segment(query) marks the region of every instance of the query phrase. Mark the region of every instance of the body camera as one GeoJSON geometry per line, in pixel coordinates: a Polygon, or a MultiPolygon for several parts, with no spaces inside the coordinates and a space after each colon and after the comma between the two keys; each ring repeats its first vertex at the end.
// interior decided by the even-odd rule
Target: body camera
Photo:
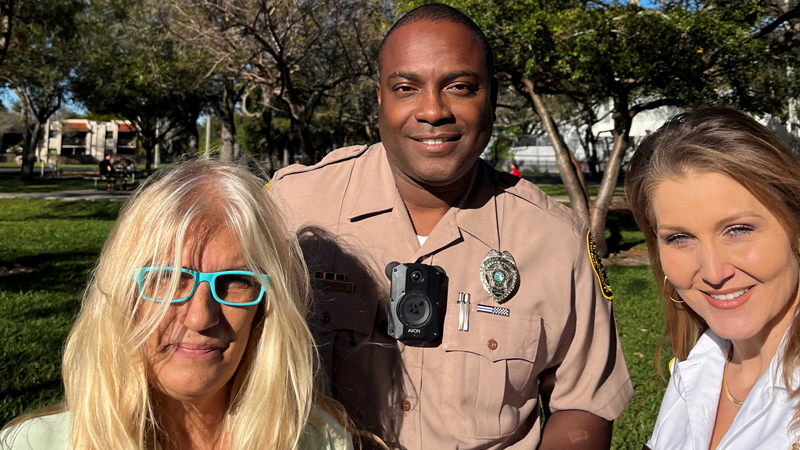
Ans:
{"type": "Polygon", "coordinates": [[[395,261],[386,266],[386,275],[391,281],[391,290],[388,311],[388,334],[399,341],[418,341],[429,342],[441,338],[442,332],[442,325],[440,321],[440,303],[439,299],[441,288],[446,276],[445,272],[441,267],[422,264],[402,264],[395,261]]]}

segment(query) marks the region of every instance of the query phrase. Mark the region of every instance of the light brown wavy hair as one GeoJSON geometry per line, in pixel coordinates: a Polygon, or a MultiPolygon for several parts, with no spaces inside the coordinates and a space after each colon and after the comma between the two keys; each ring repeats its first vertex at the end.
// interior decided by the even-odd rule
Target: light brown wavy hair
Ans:
{"type": "MultiPolygon", "coordinates": [[[[793,252],[800,258],[797,247],[800,240],[800,159],[794,154],[769,130],[747,115],[731,109],[721,108],[706,108],[678,115],[642,141],[631,160],[625,183],[626,195],[636,221],[643,233],[648,247],[651,266],[663,298],[666,322],[666,329],[656,353],[656,361],[660,361],[664,343],[669,339],[675,356],[681,360],[686,359],[693,346],[709,326],[702,318],[683,303],[674,303],[670,298],[680,299],[675,289],[665,278],[660,259],[656,230],[657,225],[652,208],[652,196],[655,186],[666,178],[679,178],[691,171],[722,174],[735,180],[745,188],[776,216],[790,238],[793,252]]],[[[800,398],[800,386],[793,386],[794,375],[800,368],[800,315],[796,315],[792,323],[782,358],[783,382],[796,402],[800,398]]],[[[800,405],[795,408],[792,426],[796,428],[800,420],[800,405]]]]}

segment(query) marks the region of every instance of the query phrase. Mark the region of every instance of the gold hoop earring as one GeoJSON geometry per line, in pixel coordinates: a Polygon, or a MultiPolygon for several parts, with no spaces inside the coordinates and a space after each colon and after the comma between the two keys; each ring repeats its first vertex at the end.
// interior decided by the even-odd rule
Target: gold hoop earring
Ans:
{"type": "MultiPolygon", "coordinates": [[[[668,298],[673,302],[677,304],[682,304],[686,302],[682,300],[677,300],[672,297],[673,296],[668,295],[668,298]]],[[[668,281],[667,276],[665,276],[664,279],[665,286],[668,281]]]]}

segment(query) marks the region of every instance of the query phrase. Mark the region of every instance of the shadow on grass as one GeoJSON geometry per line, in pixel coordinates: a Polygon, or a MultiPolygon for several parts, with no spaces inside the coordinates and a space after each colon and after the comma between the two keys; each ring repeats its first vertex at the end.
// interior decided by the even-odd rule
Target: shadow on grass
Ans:
{"type": "Polygon", "coordinates": [[[632,212],[628,209],[613,209],[608,212],[606,227],[611,236],[607,235],[606,240],[609,253],[615,253],[627,250],[644,243],[644,238],[635,221],[632,212]]]}
{"type": "Polygon", "coordinates": [[[22,181],[17,177],[4,177],[0,178],[0,192],[7,193],[35,193],[54,192],[70,190],[86,190],[95,189],[93,181],[76,178],[38,178],[28,181],[22,181]]]}
{"type": "Polygon", "coordinates": [[[79,297],[73,302],[60,302],[56,307],[51,304],[39,307],[30,307],[16,317],[19,319],[30,320],[43,319],[64,314],[75,318],[81,306],[81,301],[79,297]]]}
{"type": "Polygon", "coordinates": [[[116,221],[123,203],[115,202],[94,202],[89,205],[84,203],[57,201],[52,205],[53,215],[51,218],[68,219],[74,218],[79,219],[87,219],[116,221]]]}
{"type": "Polygon", "coordinates": [[[85,286],[90,272],[98,255],[96,252],[83,252],[79,253],[59,254],[42,254],[24,257],[8,262],[0,261],[0,267],[13,268],[18,271],[21,267],[24,271],[0,276],[0,290],[12,292],[41,291],[73,293],[77,290],[81,292],[85,286]]]}
{"type": "Polygon", "coordinates": [[[0,215],[0,221],[13,222],[22,222],[36,220],[58,219],[63,220],[92,220],[115,221],[122,206],[122,202],[58,201],[54,200],[24,199],[1,199],[0,204],[2,208],[0,215]]]}

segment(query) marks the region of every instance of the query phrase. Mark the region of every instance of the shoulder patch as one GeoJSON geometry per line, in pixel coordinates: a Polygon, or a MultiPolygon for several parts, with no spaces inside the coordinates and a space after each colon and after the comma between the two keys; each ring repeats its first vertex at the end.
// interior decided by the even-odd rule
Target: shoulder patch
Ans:
{"type": "Polygon", "coordinates": [[[605,271],[601,256],[598,251],[596,243],[590,231],[587,231],[586,239],[587,241],[587,249],[592,265],[593,270],[597,278],[600,285],[603,297],[609,300],[613,300],[613,295],[609,281],[605,271]]]}

